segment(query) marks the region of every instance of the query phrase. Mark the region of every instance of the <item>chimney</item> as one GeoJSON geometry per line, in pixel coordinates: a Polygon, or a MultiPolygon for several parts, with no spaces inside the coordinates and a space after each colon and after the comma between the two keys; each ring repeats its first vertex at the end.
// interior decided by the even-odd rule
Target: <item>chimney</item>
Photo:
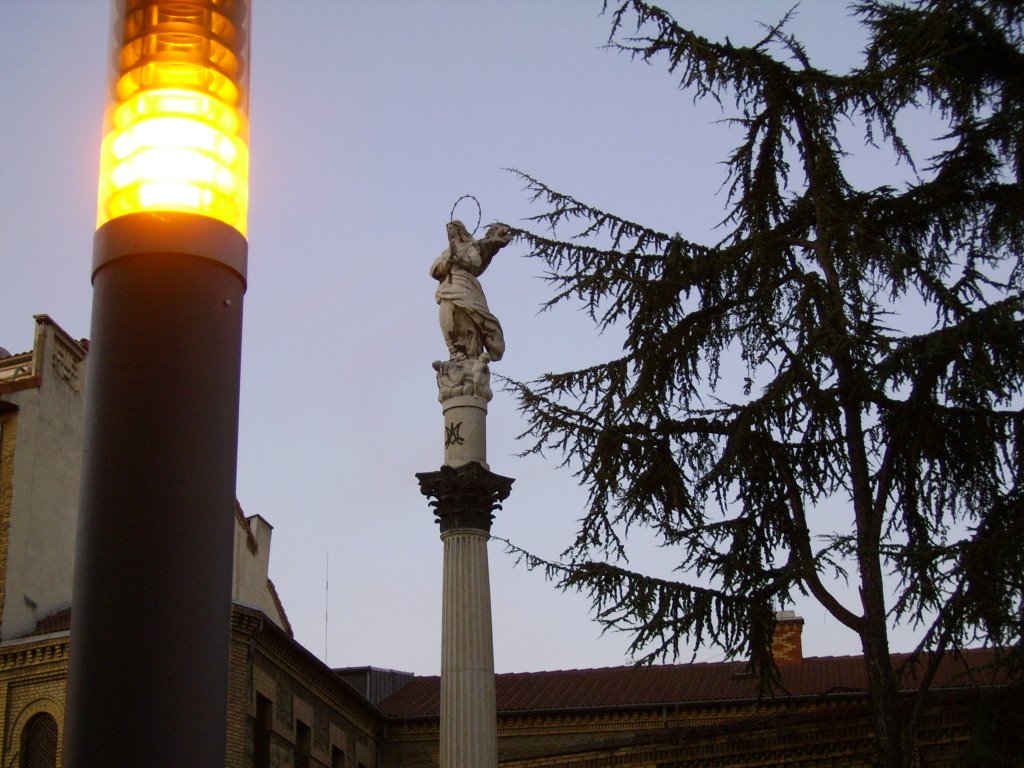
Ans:
{"type": "Polygon", "coordinates": [[[802,643],[801,639],[804,620],[796,615],[792,610],[776,612],[776,623],[772,643],[772,653],[776,664],[800,663],[802,659],[802,643]]]}

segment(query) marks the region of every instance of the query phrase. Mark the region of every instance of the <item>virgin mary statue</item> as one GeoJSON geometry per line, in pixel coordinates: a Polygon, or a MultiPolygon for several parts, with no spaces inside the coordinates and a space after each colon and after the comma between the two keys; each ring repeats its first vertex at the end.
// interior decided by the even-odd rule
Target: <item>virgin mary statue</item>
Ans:
{"type": "Polygon", "coordinates": [[[477,359],[486,351],[492,361],[500,360],[505,350],[505,343],[501,326],[497,318],[490,312],[478,277],[489,265],[494,255],[512,240],[512,231],[507,225],[496,223],[489,226],[483,238],[475,241],[461,221],[452,220],[447,225],[449,245],[431,265],[430,275],[440,282],[434,296],[439,306],[440,324],[451,360],[477,359]]]}

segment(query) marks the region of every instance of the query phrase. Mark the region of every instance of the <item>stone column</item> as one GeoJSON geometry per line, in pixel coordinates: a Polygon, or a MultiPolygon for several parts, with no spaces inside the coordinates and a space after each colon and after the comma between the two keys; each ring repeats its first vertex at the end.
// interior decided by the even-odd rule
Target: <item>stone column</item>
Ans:
{"type": "Polygon", "coordinates": [[[440,744],[440,768],[497,768],[496,706],[487,544],[488,534],[480,529],[453,529],[441,534],[444,548],[440,744]]]}
{"type": "Polygon", "coordinates": [[[429,497],[439,525],[444,549],[440,734],[440,768],[497,768],[497,739],[492,630],[487,545],[494,512],[509,494],[514,480],[492,473],[486,465],[485,432],[486,405],[491,393],[485,382],[486,360],[481,371],[479,361],[449,361],[435,364],[445,419],[445,464],[436,472],[417,473],[422,494],[429,497]],[[468,385],[473,364],[477,383],[475,387],[468,385]],[[462,386],[464,375],[468,386],[462,386]]]}

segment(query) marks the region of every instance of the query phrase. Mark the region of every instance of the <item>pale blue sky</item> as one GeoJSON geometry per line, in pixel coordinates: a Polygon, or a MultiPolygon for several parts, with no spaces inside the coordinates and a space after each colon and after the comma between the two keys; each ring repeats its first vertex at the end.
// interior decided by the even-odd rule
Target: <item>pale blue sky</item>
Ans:
{"type": "MultiPolygon", "coordinates": [[[[325,563],[331,558],[327,661],[334,666],[371,664],[427,674],[439,671],[441,542],[413,473],[438,468],[442,458],[442,425],[430,363],[444,354],[427,266],[446,245],[444,226],[455,199],[468,192],[481,200],[484,222],[499,219],[515,225],[534,212],[515,177],[501,169],[515,166],[581,198],[651,225],[700,240],[721,217],[721,159],[731,143],[718,109],[680,93],[666,72],[603,49],[609,25],[598,0],[430,1],[254,0],[251,87],[250,279],[245,312],[238,497],[247,514],[260,514],[275,526],[271,573],[300,641],[322,658],[325,651],[325,563]]],[[[1,0],[0,10],[0,345],[14,351],[30,348],[34,313],[48,313],[75,337],[89,336],[91,238],[94,230],[96,170],[105,88],[109,11],[107,0],[1,0]]],[[[515,567],[497,544],[491,547],[496,665],[501,672],[625,664],[626,637],[599,634],[582,597],[556,593],[539,575],[515,567]]],[[[483,280],[491,306],[504,325],[509,352],[493,371],[523,380],[615,351],[614,333],[597,340],[581,313],[537,313],[547,292],[518,243],[501,252],[483,280]]],[[[518,479],[493,531],[543,555],[554,556],[570,543],[585,500],[571,475],[551,460],[515,458],[523,424],[508,394],[497,393],[488,416],[491,469],[518,479]]],[[[661,4],[699,31],[745,44],[762,35],[755,21],[777,21],[792,0],[677,0],[661,4]]],[[[819,62],[837,69],[852,61],[863,40],[840,0],[807,0],[791,26],[819,62]]],[[[857,641],[810,602],[795,607],[806,619],[804,651],[811,655],[858,653],[857,641]]],[[[459,208],[472,228],[476,209],[459,208]]]]}

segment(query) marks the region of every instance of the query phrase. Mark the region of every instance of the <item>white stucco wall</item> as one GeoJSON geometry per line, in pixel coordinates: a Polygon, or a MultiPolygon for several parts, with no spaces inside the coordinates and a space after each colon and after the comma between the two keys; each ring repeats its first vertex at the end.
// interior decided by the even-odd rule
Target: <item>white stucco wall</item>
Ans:
{"type": "Polygon", "coordinates": [[[272,526],[260,516],[255,515],[247,518],[236,517],[237,524],[235,530],[233,584],[232,597],[233,601],[258,609],[280,627],[284,629],[286,623],[272,594],[268,585],[269,560],[272,531],[272,526]]]}
{"type": "Polygon", "coordinates": [[[4,398],[18,407],[3,615],[0,619],[0,638],[7,639],[31,631],[37,620],[70,605],[83,433],[85,363],[83,350],[47,317],[37,318],[33,373],[42,380],[38,387],[12,392],[4,398]]]}

